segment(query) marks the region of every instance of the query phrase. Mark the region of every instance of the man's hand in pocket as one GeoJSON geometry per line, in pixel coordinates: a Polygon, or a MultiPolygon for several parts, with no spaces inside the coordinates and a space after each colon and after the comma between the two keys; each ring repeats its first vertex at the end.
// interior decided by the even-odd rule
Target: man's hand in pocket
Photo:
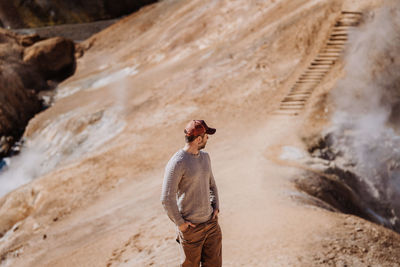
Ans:
{"type": "Polygon", "coordinates": [[[212,219],[218,218],[219,210],[220,209],[215,209],[213,213],[212,219]]]}
{"type": "Polygon", "coordinates": [[[193,227],[195,227],[197,226],[192,223],[188,221],[186,221],[186,222],[182,224],[179,226],[179,230],[182,232],[185,232],[189,226],[189,225],[193,227]]]}

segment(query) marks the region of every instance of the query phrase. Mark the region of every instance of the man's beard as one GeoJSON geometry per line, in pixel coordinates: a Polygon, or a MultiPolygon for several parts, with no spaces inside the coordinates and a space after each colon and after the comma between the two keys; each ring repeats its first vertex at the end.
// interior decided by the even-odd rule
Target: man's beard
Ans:
{"type": "Polygon", "coordinates": [[[203,145],[199,145],[198,150],[204,149],[206,145],[207,144],[201,144],[203,145]]]}

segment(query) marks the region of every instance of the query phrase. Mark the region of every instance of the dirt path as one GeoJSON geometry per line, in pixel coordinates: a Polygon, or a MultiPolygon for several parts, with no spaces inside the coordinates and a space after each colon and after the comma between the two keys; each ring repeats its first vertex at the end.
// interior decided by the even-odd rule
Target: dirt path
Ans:
{"type": "MultiPolygon", "coordinates": [[[[210,139],[208,146],[211,155],[221,197],[221,207],[220,222],[224,238],[224,266],[264,266],[265,262],[278,265],[294,263],[298,261],[298,255],[304,254],[303,248],[314,243],[312,236],[317,237],[332,226],[332,222],[326,216],[320,216],[320,212],[293,203],[290,196],[295,193],[288,179],[299,173],[297,169],[277,165],[266,159],[266,154],[272,145],[275,150],[279,142],[288,146],[299,146],[299,142],[294,134],[296,131],[288,131],[288,127],[293,130],[297,127],[294,121],[281,121],[277,116],[266,119],[265,127],[258,129],[239,142],[235,142],[235,136],[217,140],[210,139]],[[236,144],[234,148],[226,149],[232,143],[236,144]],[[301,231],[297,231],[301,224],[301,231]]],[[[34,266],[53,266],[58,262],[63,262],[63,267],[78,263],[87,266],[98,266],[107,261],[107,266],[121,266],[126,261],[126,266],[174,266],[179,260],[179,252],[175,237],[175,229],[164,212],[159,201],[163,170],[159,169],[152,173],[148,173],[143,180],[121,183],[115,191],[103,197],[92,206],[77,213],[71,218],[56,224],[47,233],[49,243],[54,239],[65,239],[61,246],[53,252],[45,252],[39,261],[34,262],[34,266]],[[85,242],[77,249],[76,242],[85,242]],[[141,211],[146,211],[146,216],[141,216],[141,211]],[[100,256],[96,251],[103,251],[100,256]]],[[[235,133],[242,137],[244,133],[238,128],[235,133]]]]}

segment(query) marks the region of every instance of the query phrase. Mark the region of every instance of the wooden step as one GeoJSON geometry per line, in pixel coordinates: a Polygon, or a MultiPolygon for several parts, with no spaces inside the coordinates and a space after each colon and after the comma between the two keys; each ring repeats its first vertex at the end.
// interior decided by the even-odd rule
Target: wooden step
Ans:
{"type": "Polygon", "coordinates": [[[334,37],[340,37],[338,36],[344,37],[348,37],[348,32],[346,31],[333,31],[331,35],[329,36],[334,37]]]}
{"type": "Polygon", "coordinates": [[[323,76],[309,76],[307,77],[303,76],[298,78],[300,79],[298,80],[303,80],[316,81],[320,81],[325,77],[323,76]]]}
{"type": "Polygon", "coordinates": [[[332,68],[328,66],[311,66],[309,67],[308,68],[308,69],[313,70],[329,70],[332,68]]]}
{"type": "Polygon", "coordinates": [[[320,60],[324,59],[328,60],[330,59],[335,60],[339,58],[341,54],[340,53],[338,54],[333,55],[323,54],[319,54],[317,57],[317,59],[322,59],[320,60]]]}
{"type": "Polygon", "coordinates": [[[336,61],[331,59],[329,60],[323,60],[319,59],[315,59],[309,64],[314,65],[333,65],[335,62],[336,61]]]}
{"type": "Polygon", "coordinates": [[[316,69],[307,69],[305,73],[306,74],[325,74],[330,70],[324,70],[318,69],[320,70],[316,69]]]}
{"type": "Polygon", "coordinates": [[[335,56],[337,57],[318,57],[318,59],[331,60],[335,60],[336,62],[339,58],[339,56],[335,56]]]}
{"type": "Polygon", "coordinates": [[[298,112],[304,109],[304,106],[293,107],[289,106],[280,106],[279,109],[282,110],[286,110],[284,111],[290,110],[295,112],[296,111],[298,112]]]}
{"type": "Polygon", "coordinates": [[[295,86],[297,85],[293,86],[291,89],[291,92],[306,91],[312,90],[315,86],[316,85],[300,86],[295,86]]]}
{"type": "Polygon", "coordinates": [[[318,59],[317,58],[312,61],[314,62],[333,62],[331,63],[335,62],[335,60],[331,60],[331,59],[328,60],[318,59]]]}
{"type": "Polygon", "coordinates": [[[321,73],[316,72],[318,73],[303,73],[301,77],[300,75],[300,78],[305,78],[303,77],[308,78],[306,77],[311,78],[323,78],[325,75],[326,74],[321,72],[321,73]]]}
{"type": "Polygon", "coordinates": [[[302,87],[304,88],[299,87],[295,88],[292,88],[290,93],[296,94],[301,93],[307,93],[312,91],[315,87],[315,86],[311,87],[307,87],[309,88],[302,87]]]}
{"type": "Polygon", "coordinates": [[[318,82],[317,80],[307,81],[302,81],[298,80],[295,82],[295,86],[297,83],[298,85],[302,84],[300,85],[306,84],[311,85],[315,83],[319,83],[318,82]]]}
{"type": "Polygon", "coordinates": [[[305,73],[301,75],[300,78],[323,78],[325,75],[321,73],[309,73],[307,74],[305,73]]]}
{"type": "Polygon", "coordinates": [[[314,70],[307,69],[305,73],[306,74],[325,74],[329,71],[325,70],[321,70],[313,69],[314,70]]]}
{"type": "Polygon", "coordinates": [[[304,106],[304,102],[294,102],[293,101],[289,102],[281,103],[281,106],[291,106],[295,107],[300,106],[304,106]]]}
{"type": "Polygon", "coordinates": [[[329,39],[329,41],[333,42],[338,41],[347,42],[348,40],[349,39],[345,36],[339,35],[341,36],[331,36],[329,39]]]}
{"type": "Polygon", "coordinates": [[[334,26],[334,31],[347,31],[348,33],[348,29],[349,30],[354,27],[348,26],[334,26]]]}
{"type": "Polygon", "coordinates": [[[301,107],[297,108],[289,107],[281,107],[278,109],[283,110],[289,110],[294,112],[298,111],[296,112],[300,112],[303,108],[301,107]]]}
{"type": "Polygon", "coordinates": [[[361,18],[357,16],[341,16],[343,17],[338,17],[340,18],[336,21],[340,23],[341,22],[346,22],[344,23],[353,22],[357,23],[360,22],[361,18]]]}
{"type": "Polygon", "coordinates": [[[331,30],[331,34],[348,34],[351,29],[350,27],[345,29],[346,28],[341,29],[340,27],[333,27],[332,32],[331,30]]]}
{"type": "Polygon", "coordinates": [[[272,115],[279,116],[296,116],[300,114],[300,111],[283,110],[277,110],[272,113],[272,115]]]}
{"type": "Polygon", "coordinates": [[[314,88],[311,88],[307,90],[304,89],[300,90],[301,89],[293,90],[292,90],[290,94],[292,95],[290,96],[297,95],[307,94],[311,95],[314,88]]]}
{"type": "Polygon", "coordinates": [[[326,44],[321,50],[331,49],[332,50],[334,49],[339,50],[343,50],[343,45],[346,45],[347,43],[347,41],[340,40],[345,44],[343,44],[337,43],[340,41],[330,41],[328,40],[326,44]],[[329,41],[332,44],[328,44],[329,41]]]}
{"type": "Polygon", "coordinates": [[[320,80],[324,77],[318,76],[301,76],[297,79],[300,80],[306,80],[315,81],[320,80]]]}
{"type": "Polygon", "coordinates": [[[301,110],[306,106],[304,105],[282,105],[278,107],[280,108],[278,109],[294,110],[301,110]]]}
{"type": "Polygon", "coordinates": [[[291,92],[304,91],[314,90],[312,89],[315,88],[316,84],[311,84],[313,85],[304,86],[300,86],[296,85],[298,86],[295,85],[291,88],[291,92]]]}
{"type": "Polygon", "coordinates": [[[323,56],[329,57],[334,56],[338,56],[342,53],[338,52],[323,52],[325,53],[320,53],[316,56],[319,57],[325,57],[323,56]]]}
{"type": "Polygon", "coordinates": [[[307,100],[308,99],[304,97],[300,98],[302,97],[286,97],[282,100],[282,104],[284,101],[284,103],[289,105],[293,104],[304,105],[304,104],[307,100]]]}
{"type": "Polygon", "coordinates": [[[311,94],[311,92],[307,92],[305,93],[291,93],[287,96],[290,97],[298,97],[296,96],[301,97],[299,96],[304,97],[308,98],[311,94]]]}
{"type": "Polygon", "coordinates": [[[329,70],[306,70],[308,71],[304,74],[310,75],[313,74],[313,75],[316,74],[324,75],[324,77],[329,70]]]}
{"type": "Polygon", "coordinates": [[[355,15],[362,16],[363,14],[362,12],[354,11],[341,11],[341,14],[346,15],[355,15]]]}
{"type": "Polygon", "coordinates": [[[311,66],[331,66],[335,63],[333,62],[324,62],[318,61],[320,62],[311,62],[311,66]]]}
{"type": "Polygon", "coordinates": [[[301,109],[306,105],[304,104],[295,104],[281,103],[280,108],[283,109],[281,108],[296,109],[301,109]]]}
{"type": "Polygon", "coordinates": [[[335,25],[335,27],[348,26],[353,27],[358,26],[360,22],[358,21],[338,21],[335,25]]]}
{"type": "Polygon", "coordinates": [[[335,41],[330,40],[326,43],[327,45],[327,47],[333,47],[331,46],[341,47],[343,44],[343,46],[347,43],[347,39],[346,41],[342,40],[333,40],[335,41]]]}
{"type": "Polygon", "coordinates": [[[321,81],[321,78],[317,77],[301,77],[300,76],[299,81],[305,82],[304,81],[310,82],[319,81],[317,82],[321,81]]]}
{"type": "Polygon", "coordinates": [[[309,86],[319,83],[319,81],[298,81],[295,83],[295,87],[297,85],[304,85],[309,86]]]}
{"type": "Polygon", "coordinates": [[[346,44],[346,42],[343,43],[333,42],[328,41],[328,42],[325,48],[337,48],[344,49],[344,47],[346,44]]]}
{"type": "MultiPolygon", "coordinates": [[[[309,73],[311,74],[307,74],[309,75],[304,77],[306,78],[318,79],[320,80],[324,78],[326,74],[327,73],[320,72],[322,73],[317,73],[313,74],[309,73]]],[[[300,78],[302,78],[301,76],[300,78]]]]}
{"type": "Polygon", "coordinates": [[[343,50],[343,48],[333,47],[324,47],[319,53],[319,54],[334,53],[338,53],[340,54],[343,50]]]}
{"type": "Polygon", "coordinates": [[[295,101],[301,102],[305,102],[307,101],[307,97],[290,96],[287,96],[281,101],[284,102],[297,102],[295,101]]]}
{"type": "Polygon", "coordinates": [[[356,15],[352,15],[348,14],[350,15],[342,15],[338,17],[337,21],[345,21],[343,20],[352,21],[360,21],[362,18],[362,16],[356,15]]]}

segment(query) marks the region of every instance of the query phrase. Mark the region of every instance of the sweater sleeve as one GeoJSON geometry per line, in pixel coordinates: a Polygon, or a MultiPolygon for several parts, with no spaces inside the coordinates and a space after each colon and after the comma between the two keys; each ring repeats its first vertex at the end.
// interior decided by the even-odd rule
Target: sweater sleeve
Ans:
{"type": "Polygon", "coordinates": [[[161,199],[162,204],[169,218],[178,226],[179,226],[185,222],[180,213],[177,205],[177,201],[176,197],[179,183],[181,179],[183,174],[183,170],[181,162],[171,159],[168,163],[165,169],[164,179],[163,181],[161,199]]]}
{"type": "Polygon", "coordinates": [[[211,165],[211,161],[209,156],[207,153],[209,162],[210,170],[210,197],[211,203],[214,209],[216,209],[220,210],[219,203],[218,190],[215,181],[212,171],[211,165]]]}

